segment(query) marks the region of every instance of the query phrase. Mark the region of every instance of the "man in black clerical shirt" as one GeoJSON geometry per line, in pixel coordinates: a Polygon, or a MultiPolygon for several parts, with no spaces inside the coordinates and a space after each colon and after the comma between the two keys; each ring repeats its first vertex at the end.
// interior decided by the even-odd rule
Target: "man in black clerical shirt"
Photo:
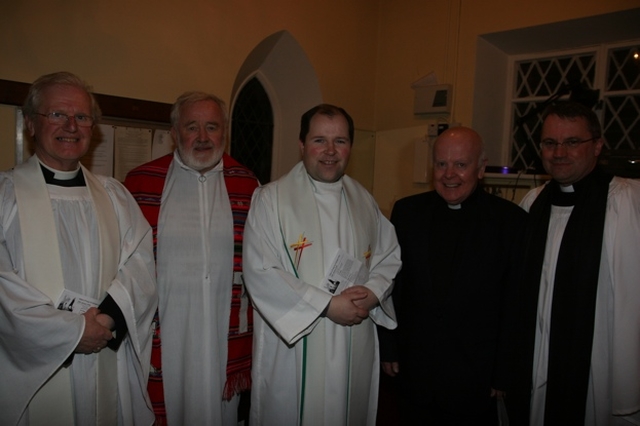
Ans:
{"type": "Polygon", "coordinates": [[[148,425],[153,423],[153,415],[146,391],[151,347],[151,322],[157,303],[151,231],[139,208],[124,186],[112,178],[94,175],[80,164],[80,159],[88,152],[94,127],[100,117],[100,109],[85,83],[72,73],[60,72],[39,77],[31,86],[24,105],[25,128],[33,143],[34,155],[10,171],[0,173],[0,364],[3,370],[0,385],[0,425],[64,424],[148,425]]]}
{"type": "Polygon", "coordinates": [[[481,137],[470,128],[456,127],[446,131],[439,136],[433,147],[433,177],[435,190],[401,199],[395,205],[391,216],[401,248],[403,266],[396,279],[393,296],[398,318],[398,329],[392,332],[379,329],[383,370],[391,376],[397,376],[403,424],[448,425],[498,425],[496,397],[502,397],[506,385],[508,310],[515,289],[520,243],[527,214],[515,204],[485,192],[479,185],[487,162],[481,137]]]}

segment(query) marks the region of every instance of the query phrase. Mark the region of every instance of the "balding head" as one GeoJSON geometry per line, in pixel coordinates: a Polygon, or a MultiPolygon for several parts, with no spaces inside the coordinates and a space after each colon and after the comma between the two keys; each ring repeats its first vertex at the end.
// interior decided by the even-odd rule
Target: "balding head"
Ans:
{"type": "Polygon", "coordinates": [[[447,130],[438,137],[433,148],[433,164],[434,186],[439,195],[450,205],[460,204],[472,194],[476,188],[479,180],[483,177],[487,160],[482,139],[478,133],[468,127],[455,127],[447,130]]]}
{"type": "Polygon", "coordinates": [[[461,144],[466,146],[465,150],[470,150],[477,159],[480,167],[486,162],[486,156],[484,143],[480,135],[473,129],[466,127],[453,127],[440,134],[434,144],[433,150],[434,152],[438,144],[461,144]]]}

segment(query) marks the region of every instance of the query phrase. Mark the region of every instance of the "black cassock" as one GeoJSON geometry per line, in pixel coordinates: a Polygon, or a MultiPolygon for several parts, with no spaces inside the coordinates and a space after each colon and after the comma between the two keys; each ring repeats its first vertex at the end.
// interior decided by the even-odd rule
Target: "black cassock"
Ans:
{"type": "Polygon", "coordinates": [[[508,335],[516,312],[512,311],[518,285],[517,280],[522,239],[527,213],[514,203],[486,193],[482,188],[476,188],[475,192],[463,202],[460,209],[451,209],[435,190],[401,199],[395,204],[391,218],[396,230],[402,253],[402,268],[397,277],[393,294],[399,325],[397,330],[391,331],[379,328],[382,361],[397,361],[401,364],[398,379],[399,398],[404,419],[403,424],[472,425],[497,424],[495,398],[490,398],[490,388],[504,390],[507,386],[508,335]]]}

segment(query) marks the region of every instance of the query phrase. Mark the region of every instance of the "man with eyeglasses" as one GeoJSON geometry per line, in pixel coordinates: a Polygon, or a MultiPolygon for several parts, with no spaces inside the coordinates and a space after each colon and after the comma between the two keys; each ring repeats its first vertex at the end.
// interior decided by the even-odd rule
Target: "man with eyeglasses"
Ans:
{"type": "Polygon", "coordinates": [[[151,229],[129,192],[114,179],[92,174],[78,162],[88,150],[94,125],[100,119],[100,109],[84,82],[71,73],[60,72],[39,77],[31,86],[24,105],[25,128],[33,140],[35,155],[11,171],[0,173],[0,361],[3,370],[0,385],[0,425],[80,425],[97,424],[120,425],[151,425],[154,419],[146,389],[151,349],[151,323],[157,303],[151,229]]]}
{"type": "Polygon", "coordinates": [[[596,165],[604,143],[599,122],[594,112],[580,104],[569,101],[549,106],[543,115],[541,153],[544,169],[553,177],[549,183],[530,192],[520,204],[531,214],[526,239],[520,309],[522,322],[514,342],[517,349],[514,370],[517,377],[508,396],[511,425],[615,425],[640,424],[640,182],[611,176],[596,165]]]}

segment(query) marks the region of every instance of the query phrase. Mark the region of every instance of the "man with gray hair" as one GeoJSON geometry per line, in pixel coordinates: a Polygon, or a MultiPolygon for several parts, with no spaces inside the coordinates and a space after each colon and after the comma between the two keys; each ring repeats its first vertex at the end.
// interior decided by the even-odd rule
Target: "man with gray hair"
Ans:
{"type": "Polygon", "coordinates": [[[145,386],[148,373],[152,338],[150,327],[157,303],[152,252],[151,230],[129,192],[117,180],[92,174],[78,162],[89,148],[93,129],[100,117],[99,107],[85,83],[72,73],[60,72],[39,77],[31,86],[24,107],[26,130],[33,140],[36,154],[10,171],[0,173],[0,361],[3,370],[0,385],[0,425],[86,425],[97,424],[120,425],[152,425],[153,415],[145,386]]]}
{"type": "Polygon", "coordinates": [[[487,161],[480,135],[470,128],[456,127],[443,132],[433,146],[433,191],[407,197],[396,202],[391,216],[401,249],[403,266],[396,278],[393,297],[398,317],[398,328],[392,331],[379,328],[382,368],[389,376],[398,376],[403,424],[460,425],[498,425],[495,397],[501,395],[506,386],[508,308],[516,286],[517,260],[527,214],[515,204],[486,192],[480,185],[487,161]]]}
{"type": "Polygon", "coordinates": [[[236,425],[240,393],[250,388],[252,336],[252,310],[244,290],[242,276],[242,243],[244,224],[253,192],[259,184],[253,173],[224,153],[228,126],[228,118],[224,103],[216,96],[200,92],[186,92],[178,98],[171,110],[171,133],[176,144],[175,152],[134,169],[127,176],[125,184],[134,196],[153,229],[156,256],[159,304],[149,389],[158,423],[173,425],[236,425]]]}

